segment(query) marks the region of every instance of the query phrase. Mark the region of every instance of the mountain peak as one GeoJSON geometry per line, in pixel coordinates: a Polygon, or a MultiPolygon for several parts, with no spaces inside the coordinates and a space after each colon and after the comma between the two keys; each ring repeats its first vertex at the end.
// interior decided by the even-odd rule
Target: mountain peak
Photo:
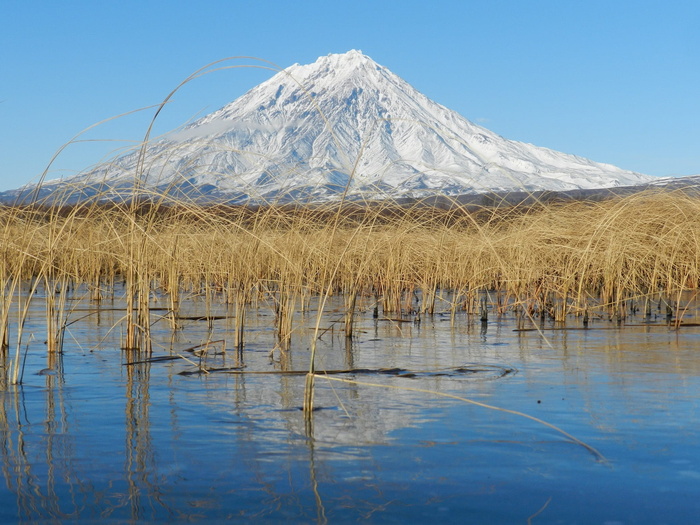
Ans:
{"type": "MultiPolygon", "coordinates": [[[[338,198],[341,194],[357,199],[413,197],[503,191],[572,190],[636,185],[650,182],[653,178],[555,151],[505,139],[434,102],[359,50],[323,56],[311,64],[290,66],[221,109],[147,147],[144,184],[187,194],[195,192],[234,202],[317,201],[338,198]]],[[[139,164],[136,152],[86,174],[72,178],[71,183],[96,179],[107,188],[128,188],[139,164]]]]}
{"type": "Polygon", "coordinates": [[[310,64],[304,65],[295,64],[286,70],[297,69],[295,68],[314,69],[346,69],[366,65],[376,66],[376,63],[369,57],[363,54],[361,50],[353,50],[344,53],[334,54],[329,54],[324,56],[320,56],[316,61],[310,64]]]}
{"type": "Polygon", "coordinates": [[[334,67],[352,67],[358,65],[370,64],[374,66],[375,62],[371,58],[363,54],[361,50],[352,49],[344,53],[336,54],[330,54],[320,57],[315,63],[324,62],[328,62],[334,67]]]}
{"type": "Polygon", "coordinates": [[[351,50],[342,54],[330,54],[324,57],[320,57],[318,61],[327,62],[330,69],[361,69],[365,68],[374,69],[380,69],[380,66],[372,59],[364,54],[359,50],[351,50]]]}
{"type": "Polygon", "coordinates": [[[287,68],[279,74],[280,77],[287,76],[302,84],[310,79],[315,79],[324,78],[328,80],[338,81],[339,79],[360,73],[367,74],[374,70],[378,71],[382,69],[378,64],[358,50],[353,50],[340,54],[330,54],[320,57],[313,63],[306,65],[302,65],[296,64],[287,68]]]}

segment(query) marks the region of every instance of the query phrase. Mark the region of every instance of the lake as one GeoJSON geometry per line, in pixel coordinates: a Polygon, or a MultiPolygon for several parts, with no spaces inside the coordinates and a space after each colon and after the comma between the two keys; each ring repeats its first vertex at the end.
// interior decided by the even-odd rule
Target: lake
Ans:
{"type": "MultiPolygon", "coordinates": [[[[184,303],[180,329],[173,335],[162,310],[153,309],[153,358],[120,349],[123,304],[106,300],[98,307],[86,300],[74,301],[62,355],[46,356],[43,301],[36,296],[25,329],[26,357],[22,386],[2,384],[0,461],[5,482],[0,490],[0,522],[104,522],[239,521],[307,523],[693,523],[700,517],[700,352],[700,327],[669,328],[661,314],[628,316],[621,325],[606,318],[593,318],[586,328],[574,317],[565,324],[518,318],[512,311],[482,324],[478,316],[437,314],[419,320],[375,318],[368,303],[358,315],[354,339],[344,338],[341,301],[334,297],[323,316],[316,368],[336,379],[316,378],[314,417],[307,421],[301,409],[315,313],[296,313],[291,345],[287,352],[275,347],[273,308],[262,303],[248,312],[244,351],[233,349],[233,316],[224,304],[215,304],[211,322],[196,319],[206,311],[204,300],[194,297],[184,303]],[[557,430],[524,416],[473,404],[469,401],[518,412],[554,425],[584,444],[573,441],[557,430]]],[[[684,319],[694,323],[697,313],[692,309],[684,319]]]]}

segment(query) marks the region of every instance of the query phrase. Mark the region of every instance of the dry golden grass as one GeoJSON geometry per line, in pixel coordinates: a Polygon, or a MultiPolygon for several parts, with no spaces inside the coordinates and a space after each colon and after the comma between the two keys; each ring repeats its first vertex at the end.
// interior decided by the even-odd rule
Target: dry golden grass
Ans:
{"type": "MultiPolygon", "coordinates": [[[[456,205],[448,211],[420,205],[408,208],[390,205],[301,208],[268,207],[256,209],[186,206],[92,206],[52,208],[0,208],[0,275],[3,285],[0,300],[0,340],[6,350],[9,343],[9,309],[15,304],[21,311],[40,287],[65,293],[46,293],[49,352],[60,349],[67,316],[65,298],[67,289],[88,289],[93,300],[115,292],[115,283],[127,282],[126,348],[150,349],[149,303],[154,291],[169,296],[173,329],[182,294],[221,295],[236,307],[236,348],[244,348],[245,308],[262,297],[275,309],[279,349],[285,349],[295,328],[294,315],[316,297],[321,307],[327,294],[344,295],[346,334],[351,337],[358,296],[376,299],[378,311],[387,316],[430,314],[437,310],[486,314],[480,299],[486,291],[498,312],[519,307],[529,315],[564,320],[568,314],[598,311],[623,319],[631,301],[640,306],[659,299],[681,312],[680,293],[697,288],[700,281],[700,199],[687,193],[658,191],[593,202],[552,203],[522,208],[464,209],[456,205]]],[[[17,329],[17,361],[22,328],[21,320],[17,329]]]]}
{"type": "Polygon", "coordinates": [[[682,193],[643,193],[601,202],[576,202],[542,206],[519,213],[498,209],[480,217],[457,208],[436,219],[434,210],[416,209],[390,217],[385,211],[366,211],[364,216],[333,224],[326,213],[292,213],[271,209],[237,215],[204,208],[165,209],[133,218],[121,210],[96,207],[82,215],[4,208],[0,210],[1,242],[0,277],[7,283],[10,279],[61,278],[99,288],[127,276],[137,251],[141,273],[165,293],[198,292],[210,286],[228,293],[232,302],[238,292],[248,302],[254,289],[281,295],[320,294],[330,282],[333,292],[376,294],[387,313],[406,309],[405,295],[420,292],[422,310],[432,312],[437,291],[461,293],[485,289],[500,290],[523,302],[552,295],[579,305],[598,298],[604,304],[618,304],[624,297],[663,293],[668,294],[697,287],[700,268],[699,262],[700,200],[682,193]]]}

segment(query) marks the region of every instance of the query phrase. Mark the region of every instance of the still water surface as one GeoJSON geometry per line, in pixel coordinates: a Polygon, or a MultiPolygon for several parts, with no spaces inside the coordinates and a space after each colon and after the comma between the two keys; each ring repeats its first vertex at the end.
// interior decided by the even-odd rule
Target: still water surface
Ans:
{"type": "MultiPolygon", "coordinates": [[[[317,380],[313,424],[307,429],[301,409],[304,375],[249,373],[306,370],[312,317],[298,316],[291,350],[284,355],[274,348],[272,311],[263,307],[249,313],[245,349],[241,355],[223,343],[211,346],[206,366],[243,368],[247,373],[194,373],[201,358],[186,350],[211,338],[233,340],[232,318],[214,320],[211,335],[206,321],[186,320],[173,338],[164,320],[155,324],[155,356],[180,355],[187,358],[132,364],[141,358],[120,350],[119,306],[105,303],[98,314],[90,304],[76,304],[62,357],[48,359],[43,343],[42,305],[39,301],[26,327],[31,335],[22,386],[1,385],[0,458],[4,480],[0,493],[0,522],[168,522],[173,520],[314,523],[696,523],[700,515],[700,402],[700,327],[667,328],[661,319],[648,325],[642,318],[628,318],[624,327],[600,318],[584,329],[573,320],[564,325],[542,324],[543,330],[514,331],[519,325],[512,313],[483,323],[462,313],[452,328],[448,314],[424,318],[420,324],[373,319],[371,309],[359,316],[355,340],[344,339],[340,313],[329,307],[319,348],[318,370],[363,369],[367,372],[335,375],[375,386],[317,380]],[[554,430],[529,419],[418,390],[448,394],[531,415],[551,423],[598,450],[607,459],[603,461],[554,430]]],[[[187,304],[191,312],[203,312],[203,303],[187,304]]]]}

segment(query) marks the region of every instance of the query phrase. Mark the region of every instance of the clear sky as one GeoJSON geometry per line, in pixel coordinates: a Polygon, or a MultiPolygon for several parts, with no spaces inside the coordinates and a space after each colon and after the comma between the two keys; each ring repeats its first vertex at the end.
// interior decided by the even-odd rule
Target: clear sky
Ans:
{"type": "MultiPolygon", "coordinates": [[[[72,1],[0,0],[0,190],[15,188],[36,179],[59,148],[84,129],[104,119],[159,103],[189,74],[213,61],[232,56],[254,56],[285,67],[295,63],[311,63],[322,55],[358,49],[397,74],[432,99],[507,138],[526,142],[657,176],[700,174],[700,0],[462,0],[403,1],[327,0],[72,1]]],[[[267,69],[237,68],[209,74],[184,86],[158,118],[156,132],[164,132],[224,105],[274,74],[267,69]]],[[[52,167],[48,178],[76,173],[144,136],[153,109],[112,120],[81,136],[91,141],[68,146],[52,167]]],[[[237,60],[226,64],[265,64],[251,60],[237,60]]]]}

